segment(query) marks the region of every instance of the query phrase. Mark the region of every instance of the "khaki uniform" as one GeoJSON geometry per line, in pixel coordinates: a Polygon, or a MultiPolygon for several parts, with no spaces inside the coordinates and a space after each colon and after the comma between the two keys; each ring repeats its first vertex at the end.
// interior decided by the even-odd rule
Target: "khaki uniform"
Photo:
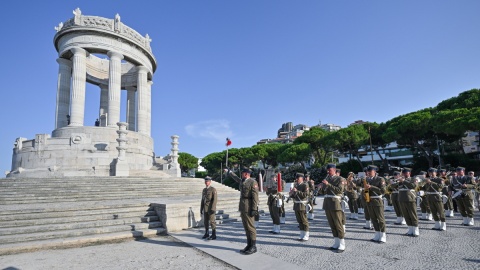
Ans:
{"type": "Polygon", "coordinates": [[[374,227],[375,231],[380,232],[385,232],[386,226],[384,214],[384,206],[382,196],[385,192],[385,182],[384,178],[377,176],[372,177],[367,177],[367,183],[371,186],[369,189],[370,201],[366,203],[370,217],[374,227]]]}
{"type": "Polygon", "coordinates": [[[453,176],[449,189],[454,193],[458,191],[463,190],[462,195],[456,196],[455,200],[457,203],[460,212],[463,217],[473,218],[473,213],[474,209],[473,204],[474,197],[472,191],[476,186],[471,176],[453,176]],[[467,187],[465,188],[461,187],[465,183],[467,187]]]}
{"type": "Polygon", "coordinates": [[[323,188],[324,197],[323,208],[325,211],[326,216],[333,235],[335,238],[344,239],[345,233],[342,222],[343,217],[343,213],[341,205],[341,197],[343,193],[344,189],[342,182],[342,177],[338,176],[327,176],[326,180],[329,184],[323,188]]]}
{"type": "Polygon", "coordinates": [[[449,211],[453,211],[453,201],[450,194],[449,193],[449,188],[450,182],[448,178],[446,177],[439,177],[442,178],[444,181],[444,186],[442,190],[442,194],[447,196],[447,201],[444,205],[444,209],[449,211]]]}
{"type": "Polygon", "coordinates": [[[214,231],[216,228],[215,218],[217,199],[217,193],[215,188],[211,186],[207,187],[209,188],[204,188],[202,192],[201,211],[202,214],[203,212],[203,217],[205,229],[208,231],[209,229],[209,224],[214,231]]]}
{"type": "Polygon", "coordinates": [[[353,214],[357,214],[358,212],[358,204],[357,199],[358,201],[358,193],[357,193],[359,189],[353,180],[349,181],[347,181],[347,185],[345,190],[345,194],[348,198],[349,199],[348,204],[350,211],[353,214]]]}
{"type": "Polygon", "coordinates": [[[296,187],[297,191],[293,192],[292,192],[291,196],[294,201],[293,209],[295,212],[296,219],[299,224],[300,230],[301,231],[309,232],[309,225],[306,212],[306,204],[308,204],[309,189],[307,183],[304,182],[299,184],[296,187]]]}
{"type": "Polygon", "coordinates": [[[315,189],[313,181],[309,181],[307,182],[309,190],[308,203],[311,207],[311,211],[310,209],[309,213],[313,213],[314,211],[313,196],[314,198],[314,189],[315,189]]]}
{"type": "Polygon", "coordinates": [[[430,207],[432,215],[434,220],[437,221],[445,222],[445,214],[442,199],[442,190],[444,185],[443,183],[443,179],[439,177],[431,178],[430,177],[431,183],[425,183],[422,188],[425,192],[426,199],[430,207]]]}
{"type": "Polygon", "coordinates": [[[239,184],[240,193],[239,210],[244,228],[246,234],[247,240],[256,241],[256,229],[254,225],[254,216],[251,211],[258,211],[259,200],[258,195],[258,185],[256,180],[252,178],[247,179],[243,180],[233,173],[234,172],[229,171],[229,175],[239,184]]]}
{"type": "Polygon", "coordinates": [[[416,195],[415,190],[417,186],[412,177],[408,177],[403,182],[399,182],[391,185],[395,188],[398,188],[399,192],[398,199],[403,216],[408,226],[418,227],[418,219],[416,201],[416,195]]]}
{"type": "MultiPolygon", "coordinates": [[[[431,213],[431,211],[428,199],[427,198],[426,194],[425,194],[420,198],[422,199],[420,205],[421,213],[426,215],[431,213]]],[[[420,190],[424,190],[423,187],[425,184],[425,180],[422,181],[422,182],[417,185],[421,186],[420,189],[420,190]]],[[[427,218],[426,220],[428,220],[428,215],[427,218]]],[[[423,217],[422,218],[423,220],[423,217]]]]}
{"type": "Polygon", "coordinates": [[[393,185],[389,185],[388,188],[388,190],[391,194],[392,203],[396,214],[397,218],[403,217],[403,213],[402,215],[400,204],[398,200],[399,191],[398,190],[398,186],[394,187],[393,185]]]}
{"type": "Polygon", "coordinates": [[[267,202],[269,209],[270,215],[272,219],[274,225],[279,225],[280,223],[281,207],[278,207],[278,201],[283,199],[281,198],[281,193],[279,193],[276,186],[275,187],[267,188],[266,194],[268,195],[268,199],[267,202]]]}

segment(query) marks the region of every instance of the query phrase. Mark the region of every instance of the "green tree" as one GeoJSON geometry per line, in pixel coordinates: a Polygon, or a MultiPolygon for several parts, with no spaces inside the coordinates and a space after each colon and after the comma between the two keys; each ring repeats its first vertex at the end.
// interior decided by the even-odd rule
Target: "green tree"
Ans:
{"type": "Polygon", "coordinates": [[[198,167],[198,158],[188,153],[182,152],[179,153],[178,162],[180,166],[181,172],[186,173],[190,170],[193,169],[197,169],[198,167]]]}
{"type": "Polygon", "coordinates": [[[311,150],[310,145],[306,143],[301,143],[303,144],[291,144],[280,154],[278,158],[280,162],[284,164],[289,163],[300,163],[304,169],[305,171],[305,162],[309,161],[311,157],[311,150]]]}
{"type": "Polygon", "coordinates": [[[326,164],[329,157],[334,149],[332,143],[326,139],[330,132],[327,131],[319,127],[314,127],[309,130],[304,132],[301,136],[295,139],[294,144],[298,144],[307,143],[310,145],[312,152],[315,158],[315,163],[322,165],[326,164]]]}
{"type": "Polygon", "coordinates": [[[353,157],[356,159],[360,166],[363,166],[359,154],[359,150],[362,146],[366,145],[369,137],[368,131],[365,129],[364,125],[353,125],[341,129],[331,134],[330,140],[334,141],[336,146],[338,150],[345,153],[349,153],[350,159],[353,157]]]}

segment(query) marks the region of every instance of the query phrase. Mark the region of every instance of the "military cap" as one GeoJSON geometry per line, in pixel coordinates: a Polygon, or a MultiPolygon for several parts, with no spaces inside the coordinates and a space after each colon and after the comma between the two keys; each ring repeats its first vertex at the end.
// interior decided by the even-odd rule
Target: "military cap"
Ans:
{"type": "Polygon", "coordinates": [[[305,177],[307,177],[311,175],[310,172],[306,172],[308,173],[305,173],[305,177]]]}
{"type": "Polygon", "coordinates": [[[244,170],[243,168],[241,172],[243,173],[247,173],[251,174],[253,172],[248,168],[244,168],[244,170]]]}
{"type": "Polygon", "coordinates": [[[446,169],[440,169],[439,172],[446,172],[446,169]]]}
{"type": "Polygon", "coordinates": [[[457,166],[456,171],[461,171],[466,169],[463,167],[458,167],[457,166]]]}
{"type": "Polygon", "coordinates": [[[424,171],[420,171],[419,174],[421,175],[425,175],[428,173],[424,171]]]}
{"type": "Polygon", "coordinates": [[[435,168],[429,168],[428,171],[431,172],[437,172],[437,169],[435,168]]]}
{"type": "Polygon", "coordinates": [[[213,179],[209,176],[207,176],[203,179],[206,181],[210,181],[213,179]]]}
{"type": "Polygon", "coordinates": [[[367,166],[367,171],[375,170],[376,172],[378,169],[378,167],[374,165],[371,165],[367,166]]]}
{"type": "Polygon", "coordinates": [[[328,163],[330,164],[327,164],[326,169],[335,168],[336,168],[336,165],[332,163],[328,163]]]}
{"type": "Polygon", "coordinates": [[[304,177],[304,174],[302,173],[296,173],[296,178],[303,177],[304,177]]]}
{"type": "Polygon", "coordinates": [[[342,169],[338,168],[336,170],[337,173],[341,172],[341,170],[342,169]]]}
{"type": "Polygon", "coordinates": [[[386,177],[390,175],[388,173],[384,173],[384,177],[386,177]]]}
{"type": "Polygon", "coordinates": [[[403,168],[402,170],[402,174],[404,172],[411,172],[412,169],[410,168],[403,168]]]}
{"type": "Polygon", "coordinates": [[[394,170],[393,175],[399,175],[401,173],[399,171],[395,171],[394,170]]]}

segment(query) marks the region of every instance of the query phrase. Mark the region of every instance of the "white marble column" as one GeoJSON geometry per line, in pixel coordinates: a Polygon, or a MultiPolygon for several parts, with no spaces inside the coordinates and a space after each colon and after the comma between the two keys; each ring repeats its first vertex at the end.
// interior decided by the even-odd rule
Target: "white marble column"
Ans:
{"type": "Polygon", "coordinates": [[[147,133],[150,137],[151,135],[151,106],[151,87],[153,83],[153,81],[148,81],[147,84],[148,84],[147,91],[147,133]]]}
{"type": "Polygon", "coordinates": [[[148,69],[143,66],[138,66],[137,69],[138,73],[137,82],[137,96],[138,100],[137,109],[137,131],[144,134],[148,134],[147,127],[147,103],[148,105],[147,96],[147,90],[148,86],[147,79],[147,75],[148,69]]]}
{"type": "Polygon", "coordinates": [[[117,122],[120,122],[120,116],[121,84],[121,61],[124,57],[119,53],[110,50],[107,54],[110,59],[109,64],[109,70],[108,109],[108,115],[107,119],[109,127],[117,127],[117,122]]]}
{"type": "Polygon", "coordinates": [[[72,61],[72,86],[71,105],[70,126],[83,126],[84,122],[85,97],[86,79],[86,61],[87,51],[81,48],[75,48],[71,49],[73,54],[72,61]]]}
{"type": "Polygon", "coordinates": [[[101,91],[100,96],[100,97],[99,118],[101,127],[106,127],[107,125],[107,121],[106,123],[107,118],[108,104],[108,85],[102,84],[100,86],[101,91]]]}
{"type": "Polygon", "coordinates": [[[72,61],[68,60],[69,59],[58,58],[57,62],[59,66],[57,86],[56,115],[55,114],[56,120],[55,125],[55,129],[63,127],[68,126],[67,117],[70,113],[70,94],[72,65],[72,61]]]}
{"type": "Polygon", "coordinates": [[[127,108],[126,115],[128,126],[128,130],[135,131],[136,131],[135,118],[136,120],[136,105],[135,107],[136,99],[136,88],[134,87],[128,87],[127,89],[126,87],[127,93],[127,108]]]}

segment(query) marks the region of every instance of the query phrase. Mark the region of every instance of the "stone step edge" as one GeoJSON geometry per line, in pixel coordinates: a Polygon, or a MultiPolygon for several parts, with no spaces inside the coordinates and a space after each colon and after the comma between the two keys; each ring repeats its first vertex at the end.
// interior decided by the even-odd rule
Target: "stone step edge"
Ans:
{"type": "Polygon", "coordinates": [[[25,242],[0,245],[0,256],[7,255],[30,252],[49,249],[70,248],[80,247],[103,244],[120,242],[153,237],[160,235],[166,235],[166,230],[163,228],[158,228],[154,229],[146,229],[141,231],[121,232],[92,235],[74,237],[63,239],[53,239],[38,241],[25,242]]]}

